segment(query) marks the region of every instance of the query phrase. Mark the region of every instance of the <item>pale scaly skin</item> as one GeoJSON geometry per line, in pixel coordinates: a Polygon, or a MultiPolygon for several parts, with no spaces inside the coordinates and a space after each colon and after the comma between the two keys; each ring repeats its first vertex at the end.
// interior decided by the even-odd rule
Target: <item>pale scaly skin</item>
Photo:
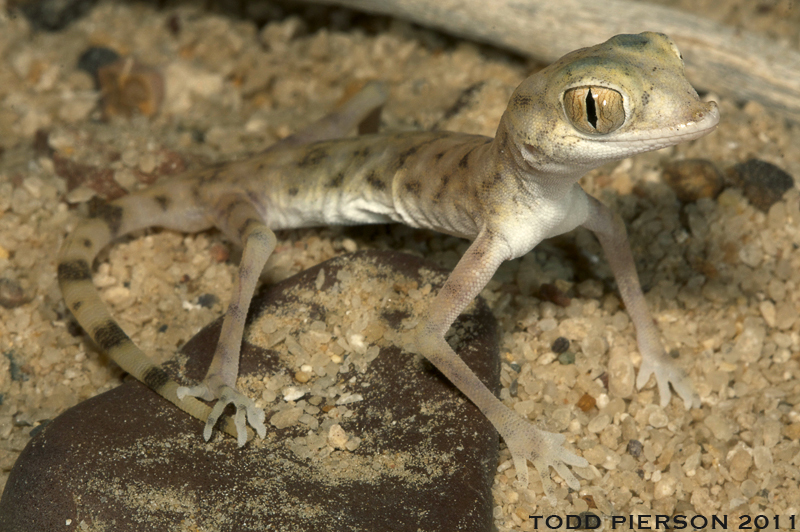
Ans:
{"type": "Polygon", "coordinates": [[[83,327],[124,369],[192,415],[206,422],[204,436],[207,440],[227,403],[236,405],[235,423],[226,420],[225,430],[237,436],[240,446],[246,442],[246,421],[264,437],[264,412],[235,388],[245,315],[260,271],[276,245],[273,230],[324,225],[398,222],[467,238],[473,241],[414,331],[416,351],[426,357],[488,417],[506,443],[513,458],[520,486],[528,486],[528,459],[536,467],[550,503],[555,504],[554,486],[548,471],[552,466],[572,489],[580,485],[567,466],[587,466],[586,460],[561,447],[566,437],[542,431],[500,402],[443,340],[453,321],[486,285],[502,262],[525,254],[543,240],[582,225],[597,234],[610,263],[626,307],[635,326],[642,363],[636,385],[641,388],[654,374],[663,406],[670,402],[670,383],[688,408],[700,404],[690,381],[666,354],[643,297],[622,221],[576,184],[581,175],[604,163],[701,137],[714,129],[719,119],[716,103],[702,103],[684,76],[682,60],[673,43],[663,34],[619,35],[600,45],[573,52],[525,80],[514,92],[494,138],[444,132],[399,133],[335,139],[383,103],[384,92],[373,84],[339,112],[253,158],[187,174],[108,204],[73,232],[63,246],[59,263],[59,278],[65,300],[83,327]],[[149,225],[193,232],[216,226],[245,248],[216,354],[204,381],[193,388],[181,388],[150,362],[114,322],[93,288],[90,265],[99,250],[115,237],[149,225]],[[217,401],[212,411],[191,396],[217,401]]]}

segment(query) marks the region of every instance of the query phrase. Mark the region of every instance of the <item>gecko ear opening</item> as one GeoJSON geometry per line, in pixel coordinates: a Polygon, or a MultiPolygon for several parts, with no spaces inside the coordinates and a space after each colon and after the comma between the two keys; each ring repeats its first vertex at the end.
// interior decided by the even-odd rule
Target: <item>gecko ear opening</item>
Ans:
{"type": "Polygon", "coordinates": [[[565,92],[563,98],[563,103],[566,115],[574,127],[583,133],[594,134],[609,134],[623,125],[626,119],[622,96],[617,90],[596,86],[585,86],[570,89],[565,92]]]}

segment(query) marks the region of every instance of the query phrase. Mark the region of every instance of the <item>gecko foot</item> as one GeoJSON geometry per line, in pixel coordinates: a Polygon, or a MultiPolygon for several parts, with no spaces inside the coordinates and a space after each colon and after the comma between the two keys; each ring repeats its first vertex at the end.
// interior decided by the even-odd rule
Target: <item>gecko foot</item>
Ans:
{"type": "Polygon", "coordinates": [[[660,398],[660,407],[665,407],[671,400],[670,383],[675,391],[683,400],[686,410],[700,406],[700,400],[695,391],[691,380],[682,369],[676,366],[673,361],[667,358],[668,354],[665,353],[655,361],[652,357],[643,357],[636,382],[637,389],[641,389],[648,381],[651,375],[655,376],[660,398]]]}
{"type": "Polygon", "coordinates": [[[210,439],[215,425],[223,413],[228,404],[234,405],[236,412],[234,419],[237,435],[237,443],[240,448],[247,442],[247,430],[246,426],[248,422],[262,439],[266,437],[266,428],[264,424],[265,414],[264,410],[256,407],[253,400],[237,390],[226,385],[218,387],[218,394],[213,393],[205,382],[193,387],[178,387],[177,392],[178,399],[182,399],[188,395],[210,401],[218,398],[207,420],[203,434],[205,441],[210,439]]]}
{"type": "Polygon", "coordinates": [[[539,430],[525,420],[519,419],[513,428],[508,434],[504,434],[503,438],[512,456],[517,474],[517,484],[524,489],[529,485],[527,460],[532,462],[541,480],[545,495],[552,506],[556,506],[555,486],[550,477],[550,466],[562,477],[569,487],[575,490],[580,489],[580,483],[567,466],[584,467],[588,466],[587,460],[561,447],[566,438],[562,435],[539,430]]]}

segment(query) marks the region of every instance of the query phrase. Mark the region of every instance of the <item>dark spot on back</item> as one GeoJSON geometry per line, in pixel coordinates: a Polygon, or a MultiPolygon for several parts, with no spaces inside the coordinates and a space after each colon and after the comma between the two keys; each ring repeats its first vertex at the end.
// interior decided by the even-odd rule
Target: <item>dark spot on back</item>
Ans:
{"type": "Polygon", "coordinates": [[[161,368],[157,366],[151,366],[142,377],[143,383],[153,390],[158,391],[171,380],[168,374],[161,368]]]}
{"type": "Polygon", "coordinates": [[[91,281],[92,277],[90,268],[88,264],[85,260],[80,259],[76,260],[63,262],[58,265],[58,277],[60,281],[91,281]]]}
{"type": "Polygon", "coordinates": [[[291,196],[297,196],[299,192],[299,189],[296,187],[290,187],[287,192],[291,196]]]}
{"type": "Polygon", "coordinates": [[[366,177],[366,181],[374,190],[382,191],[386,189],[386,183],[380,179],[375,171],[371,171],[366,177]]]}
{"type": "Polygon", "coordinates": [[[103,324],[94,329],[91,335],[101,348],[105,351],[110,351],[114,348],[122,344],[130,341],[128,337],[118,324],[112,320],[108,320],[103,324]]]}
{"type": "Polygon", "coordinates": [[[168,209],[171,202],[170,198],[164,195],[158,195],[153,198],[162,210],[165,211],[168,209]]]}
{"type": "Polygon", "coordinates": [[[416,145],[418,146],[413,146],[402,152],[398,155],[397,160],[398,166],[401,167],[405,164],[406,159],[410,156],[414,154],[419,150],[420,146],[416,145]]]}
{"type": "Polygon", "coordinates": [[[81,240],[81,244],[85,247],[87,248],[91,248],[93,245],[93,243],[91,239],[85,238],[81,240]]]}
{"type": "Polygon", "coordinates": [[[344,172],[340,172],[333,177],[332,177],[330,181],[326,184],[326,187],[331,188],[336,188],[340,187],[343,183],[344,179],[344,172]]]}
{"type": "Polygon", "coordinates": [[[123,209],[119,206],[107,203],[101,200],[96,201],[90,201],[89,205],[90,211],[90,218],[100,219],[104,221],[112,233],[112,237],[116,236],[120,228],[123,214],[123,209]]]}
{"type": "Polygon", "coordinates": [[[414,180],[416,181],[411,181],[405,184],[406,191],[415,197],[419,197],[421,193],[421,182],[414,180]]]}
{"type": "Polygon", "coordinates": [[[326,149],[322,147],[317,147],[308,152],[303,159],[300,160],[297,166],[303,168],[312,166],[316,166],[329,156],[329,155],[326,149]]]}
{"type": "Polygon", "coordinates": [[[353,152],[353,156],[359,158],[364,158],[368,157],[371,153],[371,147],[369,146],[365,146],[353,152]]]}

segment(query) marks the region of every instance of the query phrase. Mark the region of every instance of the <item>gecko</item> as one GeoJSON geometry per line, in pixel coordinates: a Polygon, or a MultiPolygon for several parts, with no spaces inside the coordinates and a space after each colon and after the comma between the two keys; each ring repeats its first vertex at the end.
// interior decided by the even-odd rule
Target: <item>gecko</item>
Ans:
{"type": "Polygon", "coordinates": [[[471,243],[412,331],[412,349],[427,359],[483,412],[499,433],[512,456],[518,487],[529,486],[529,460],[541,479],[546,498],[555,506],[555,487],[549,473],[552,467],[571,489],[581,487],[569,466],[586,467],[587,461],[564,447],[566,436],[541,430],[504,404],[479,379],[444,340],[453,321],[484,288],[502,262],[523,256],[544,240],[583,225],[598,237],[635,330],[641,362],[636,383],[640,390],[654,375],[662,407],[671,400],[671,385],[687,409],[700,404],[690,379],[667,355],[641,289],[622,218],[580,188],[579,177],[602,164],[702,137],[715,129],[720,118],[716,102],[703,102],[685,77],[681,54],[667,35],[647,32],[636,35],[618,35],[601,44],[577,50],[525,79],[513,93],[493,137],[441,131],[382,133],[345,137],[344,132],[380,108],[387,95],[381,85],[373,84],[324,120],[248,159],[188,172],[100,206],[65,238],[58,261],[58,279],[67,306],[88,335],[124,370],[204,424],[203,436],[208,442],[217,423],[243,446],[255,433],[265,438],[264,411],[235,387],[246,314],[261,271],[276,245],[275,230],[331,225],[399,223],[469,239],[471,243]],[[217,348],[203,382],[181,387],[139,349],[112,318],[92,282],[92,264],[98,252],[118,237],[152,225],[183,232],[196,232],[216,227],[243,250],[217,348]],[[229,403],[236,409],[232,417],[222,414],[229,403]]]}

